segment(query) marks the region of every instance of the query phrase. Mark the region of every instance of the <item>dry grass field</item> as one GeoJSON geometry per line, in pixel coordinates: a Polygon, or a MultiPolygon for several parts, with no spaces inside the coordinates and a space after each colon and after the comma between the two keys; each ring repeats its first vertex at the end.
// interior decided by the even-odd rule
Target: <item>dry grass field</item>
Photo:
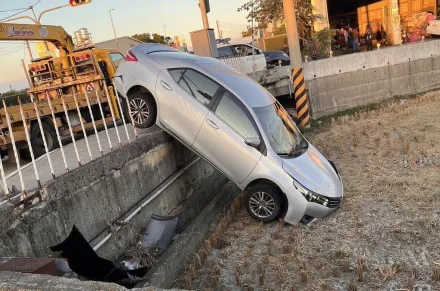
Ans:
{"type": "Polygon", "coordinates": [[[345,187],[345,198],[340,209],[328,218],[315,222],[310,226],[290,226],[281,222],[263,225],[251,219],[243,208],[236,207],[233,218],[228,217],[222,228],[195,257],[192,263],[177,284],[181,288],[200,290],[371,290],[440,290],[440,93],[432,92],[414,99],[405,100],[380,109],[337,118],[325,132],[310,132],[307,137],[328,158],[334,160],[340,169],[345,187]]]}

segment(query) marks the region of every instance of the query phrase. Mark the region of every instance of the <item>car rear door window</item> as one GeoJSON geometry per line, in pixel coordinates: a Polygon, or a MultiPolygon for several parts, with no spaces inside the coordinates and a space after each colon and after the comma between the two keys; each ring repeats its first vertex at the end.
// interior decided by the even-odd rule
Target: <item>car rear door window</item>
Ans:
{"type": "Polygon", "coordinates": [[[206,106],[208,106],[214,97],[214,96],[220,87],[219,85],[206,76],[194,70],[190,69],[171,69],[170,73],[176,82],[186,91],[206,106]]]}
{"type": "Polygon", "coordinates": [[[234,101],[234,97],[230,92],[225,91],[221,97],[221,99],[218,104],[215,113],[220,118],[240,135],[245,139],[249,137],[259,137],[258,132],[255,127],[254,124],[246,113],[244,109],[234,101]]]}

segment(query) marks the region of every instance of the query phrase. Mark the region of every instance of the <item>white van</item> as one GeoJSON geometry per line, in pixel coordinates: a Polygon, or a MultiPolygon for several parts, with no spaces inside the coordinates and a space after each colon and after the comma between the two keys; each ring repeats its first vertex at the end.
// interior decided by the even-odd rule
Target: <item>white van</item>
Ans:
{"type": "Polygon", "coordinates": [[[224,62],[233,67],[242,73],[247,74],[253,73],[253,67],[255,66],[255,71],[261,71],[265,69],[267,65],[265,57],[261,50],[254,47],[255,53],[255,64],[254,63],[254,57],[252,53],[253,47],[249,44],[219,44],[218,47],[219,59],[224,62]]]}

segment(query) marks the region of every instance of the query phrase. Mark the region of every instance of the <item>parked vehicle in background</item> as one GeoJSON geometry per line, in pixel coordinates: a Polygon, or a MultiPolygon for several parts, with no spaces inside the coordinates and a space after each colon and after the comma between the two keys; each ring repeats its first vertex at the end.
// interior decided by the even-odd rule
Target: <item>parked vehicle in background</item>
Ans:
{"type": "Polygon", "coordinates": [[[273,65],[277,66],[281,64],[283,66],[291,65],[290,64],[290,58],[287,54],[282,51],[267,51],[263,52],[264,56],[265,56],[267,65],[273,65]]]}
{"type": "Polygon", "coordinates": [[[440,17],[438,17],[434,20],[429,22],[429,24],[427,28],[426,27],[426,31],[428,34],[435,35],[440,35],[440,17]]]}
{"type": "MultiPolygon", "coordinates": [[[[254,57],[252,51],[252,46],[248,44],[223,44],[218,46],[219,58],[221,59],[241,72],[247,74],[253,73],[254,69],[253,70],[254,62],[254,57]],[[227,59],[230,58],[238,58],[234,61],[238,61],[241,63],[237,64],[236,62],[228,62],[227,59]]],[[[267,65],[265,56],[259,48],[254,48],[255,52],[255,71],[261,71],[265,69],[267,65]]]]}
{"type": "Polygon", "coordinates": [[[246,209],[253,218],[265,222],[271,222],[283,214],[286,222],[293,223],[314,218],[322,218],[333,212],[339,205],[343,196],[343,186],[335,165],[318,152],[302,135],[286,111],[271,94],[250,78],[218,60],[186,54],[161,45],[141,44],[129,51],[125,61],[118,68],[117,75],[123,75],[116,82],[118,89],[132,104],[139,104],[137,108],[131,109],[145,118],[140,126],[147,127],[156,124],[215,167],[237,184],[239,188],[246,191],[246,209]]]}

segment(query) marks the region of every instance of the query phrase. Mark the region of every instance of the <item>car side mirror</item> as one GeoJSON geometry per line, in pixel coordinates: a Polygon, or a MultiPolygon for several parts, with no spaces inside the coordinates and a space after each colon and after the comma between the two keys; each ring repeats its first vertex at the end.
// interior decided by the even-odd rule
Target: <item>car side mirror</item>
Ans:
{"type": "Polygon", "coordinates": [[[259,147],[261,143],[260,138],[256,137],[249,137],[245,139],[245,144],[246,144],[252,147],[257,148],[259,147]]]}

